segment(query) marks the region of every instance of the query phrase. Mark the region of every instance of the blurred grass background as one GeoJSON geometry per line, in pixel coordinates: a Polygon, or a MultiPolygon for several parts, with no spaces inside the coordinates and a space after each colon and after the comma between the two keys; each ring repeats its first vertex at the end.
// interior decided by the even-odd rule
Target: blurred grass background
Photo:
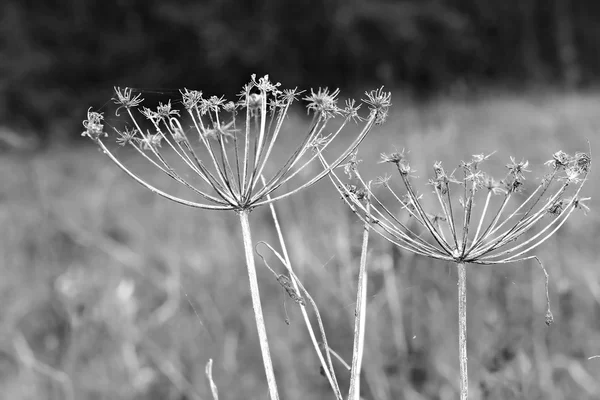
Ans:
{"type": "MultiPolygon", "coordinates": [[[[75,399],[209,399],[210,391],[203,369],[210,358],[214,360],[213,374],[222,399],[256,399],[268,396],[249,298],[240,234],[233,213],[204,212],[172,204],[134,183],[94,147],[57,144],[37,153],[10,151],[0,156],[0,322],[0,399],[65,399],[69,389],[75,399]]],[[[550,273],[550,293],[555,324],[545,327],[544,277],[534,263],[525,262],[502,266],[470,268],[468,276],[469,371],[473,399],[599,399],[600,361],[587,358],[600,353],[600,296],[598,186],[594,170],[582,193],[592,197],[590,214],[575,213],[562,229],[536,251],[550,273]]],[[[503,165],[510,155],[530,160],[537,172],[554,151],[586,151],[588,139],[596,150],[600,125],[600,96],[596,93],[567,93],[555,91],[524,94],[491,93],[476,97],[440,96],[428,102],[411,102],[396,90],[390,119],[367,138],[359,153],[363,175],[371,177],[394,170],[377,163],[379,153],[406,147],[423,185],[433,162],[441,159],[449,170],[474,154],[496,152],[491,165],[503,165]]],[[[373,234],[369,259],[368,318],[362,394],[365,399],[455,399],[458,381],[456,273],[452,265],[400,252],[373,234]]],[[[331,347],[349,362],[351,357],[354,304],[361,226],[326,180],[321,183],[276,204],[295,268],[320,307],[331,347]]],[[[322,376],[298,309],[288,298],[286,305],[291,325],[285,324],[284,294],[272,275],[261,267],[259,275],[274,363],[282,399],[332,398],[326,379],[322,376]]],[[[262,207],[252,213],[253,239],[277,244],[268,209],[262,207]]],[[[291,118],[285,136],[304,130],[304,115],[291,118]]],[[[158,174],[155,178],[176,194],[180,189],[158,174]]],[[[343,388],[347,385],[348,373],[336,363],[343,388]]]]}
{"type": "MultiPolygon", "coordinates": [[[[360,151],[362,173],[370,179],[394,170],[377,163],[380,153],[406,148],[423,184],[434,161],[441,160],[448,170],[473,154],[496,152],[488,164],[497,171],[513,156],[530,160],[539,177],[543,163],[557,150],[572,152],[598,148],[600,97],[598,90],[600,2],[587,0],[431,0],[234,1],[222,0],[164,2],[160,0],[50,1],[3,0],[0,5],[0,399],[148,399],[191,400],[211,398],[203,368],[211,357],[222,399],[259,399],[267,396],[249,296],[238,222],[232,213],[203,212],[169,203],[131,181],[95,148],[77,141],[86,109],[92,106],[114,119],[111,86],[127,86],[163,101],[182,86],[233,97],[252,73],[265,74],[289,87],[339,87],[347,94],[385,85],[394,92],[389,122],[368,137],[360,151]]],[[[577,211],[557,234],[536,251],[551,275],[550,292],[556,323],[545,327],[544,279],[537,265],[529,263],[470,269],[468,279],[469,368],[472,399],[599,399],[600,359],[587,359],[600,353],[599,188],[594,170],[581,195],[592,197],[588,216],[577,211]]],[[[456,278],[453,266],[404,254],[374,235],[371,240],[367,344],[362,387],[364,399],[455,399],[458,380],[456,278]]],[[[352,323],[361,226],[325,180],[314,187],[276,204],[296,269],[320,307],[332,347],[348,361],[351,355],[352,323]]],[[[258,270],[275,366],[283,399],[332,398],[296,308],[266,269],[258,270]],[[286,326],[285,307],[292,323],[286,326]]],[[[267,208],[252,212],[253,238],[277,244],[267,208]]],[[[302,112],[291,117],[282,142],[288,146],[307,125],[302,112]]],[[[150,168],[143,174],[174,192],[182,190],[150,168]]],[[[343,387],[349,375],[336,363],[343,387]]]]}

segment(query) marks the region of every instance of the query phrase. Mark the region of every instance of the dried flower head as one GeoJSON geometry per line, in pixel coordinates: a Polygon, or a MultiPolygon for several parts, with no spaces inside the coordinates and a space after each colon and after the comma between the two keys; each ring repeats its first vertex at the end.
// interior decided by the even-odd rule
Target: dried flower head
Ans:
{"type": "Polygon", "coordinates": [[[193,207],[217,210],[247,210],[288,196],[313,184],[327,175],[328,168],[308,178],[301,172],[317,158],[344,129],[349,121],[364,122],[364,126],[356,137],[331,165],[330,169],[338,167],[348,158],[379,120],[389,105],[390,95],[381,89],[367,94],[370,116],[364,119],[358,115],[360,105],[349,99],[344,110],[337,108],[338,90],[319,89],[303,99],[308,101],[307,110],[315,116],[304,137],[285,162],[276,169],[267,166],[280,136],[284,134],[286,117],[291,105],[303,93],[295,89],[280,89],[280,83],[273,83],[267,75],[259,78],[252,74],[250,82],[244,86],[237,102],[228,101],[222,96],[204,96],[201,91],[181,89],[181,100],[186,112],[182,114],[171,100],[160,104],[154,109],[142,106],[143,99],[130,88],[115,88],[114,102],[119,106],[117,113],[124,110],[130,119],[123,129],[115,128],[117,145],[131,145],[148,163],[191,191],[196,198],[189,200],[165,192],[135,174],[118,159],[105,142],[104,120],[102,114],[89,110],[83,134],[97,142],[105,153],[121,168],[133,178],[154,192],[178,203],[193,207]],[[324,132],[330,120],[340,114],[344,116],[344,121],[331,133],[324,132]],[[198,177],[198,182],[190,180],[190,171],[198,177]],[[246,110],[244,118],[238,115],[240,110],[246,110]]]}
{"type": "MultiPolygon", "coordinates": [[[[516,202],[512,209],[509,201],[516,198],[516,194],[524,191],[525,178],[529,165],[527,161],[517,162],[513,156],[507,166],[508,172],[503,179],[497,180],[482,170],[480,165],[492,155],[476,155],[468,162],[460,162],[465,177],[460,181],[446,173],[440,161],[433,164],[434,176],[427,181],[434,188],[435,204],[439,204],[440,209],[432,212],[426,210],[412,183],[410,166],[405,150],[381,155],[382,162],[395,164],[406,192],[402,195],[392,186],[389,177],[378,181],[398,202],[401,208],[418,221],[421,228],[430,234],[431,241],[425,240],[423,234],[407,227],[396,216],[396,212],[386,206],[375,193],[371,193],[356,167],[355,176],[372,199],[368,216],[366,207],[359,202],[354,202],[353,206],[365,221],[372,215],[378,219],[378,232],[392,242],[403,248],[419,254],[438,259],[465,263],[494,264],[514,261],[523,257],[546,240],[563,224],[575,209],[590,210],[583,202],[589,199],[578,196],[590,170],[591,158],[587,153],[577,153],[572,156],[561,151],[554,154],[552,160],[546,163],[554,170],[542,179],[537,187],[529,191],[528,196],[516,202]],[[473,217],[476,213],[475,204],[483,204],[476,227],[471,226],[473,217]],[[489,215],[490,206],[494,203],[492,196],[499,198],[495,214],[489,215]],[[485,201],[477,203],[476,196],[481,191],[485,201]],[[459,210],[462,215],[461,224],[456,215],[459,210]],[[453,205],[455,196],[461,206],[453,205]],[[555,218],[544,218],[551,213],[555,218]],[[434,218],[430,216],[443,216],[443,218],[434,218]],[[526,234],[534,234],[529,239],[526,234]]],[[[344,183],[332,170],[332,175],[337,187],[344,183]]],[[[328,165],[323,157],[324,166],[328,165]]]]}
{"type": "Polygon", "coordinates": [[[328,88],[319,88],[317,92],[311,89],[311,95],[304,98],[304,100],[308,102],[307,110],[317,113],[320,117],[328,119],[336,116],[334,115],[340,114],[340,110],[337,106],[337,97],[340,93],[339,88],[330,93],[328,88]]]}

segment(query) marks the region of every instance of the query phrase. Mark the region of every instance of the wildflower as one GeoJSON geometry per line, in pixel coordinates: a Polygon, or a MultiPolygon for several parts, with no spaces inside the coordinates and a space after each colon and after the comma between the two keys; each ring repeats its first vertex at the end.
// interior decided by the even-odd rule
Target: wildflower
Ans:
{"type": "Polygon", "coordinates": [[[482,187],[486,189],[490,192],[496,195],[497,194],[504,194],[508,193],[507,189],[503,187],[501,183],[495,180],[492,176],[485,174],[484,174],[482,182],[482,187]]]}
{"type": "Polygon", "coordinates": [[[202,91],[183,89],[183,91],[180,91],[182,98],[182,102],[187,110],[194,110],[203,100],[203,95],[202,91]]]}
{"type": "Polygon", "coordinates": [[[563,169],[567,167],[570,161],[570,157],[563,151],[561,150],[555,153],[554,153],[551,160],[545,162],[545,165],[551,166],[555,170],[559,169],[563,169]]]}
{"type": "Polygon", "coordinates": [[[574,208],[583,210],[584,214],[587,215],[587,212],[591,211],[590,210],[590,209],[586,204],[582,203],[591,199],[590,197],[585,197],[587,198],[573,198],[572,200],[573,206],[574,208]]]}
{"type": "Polygon", "coordinates": [[[359,116],[358,112],[361,106],[361,104],[357,105],[355,104],[355,100],[353,99],[350,99],[346,100],[346,107],[339,112],[347,119],[351,119],[353,122],[357,123],[364,120],[359,116]]]}
{"type": "Polygon", "coordinates": [[[358,164],[362,162],[362,160],[357,159],[357,154],[355,151],[349,158],[347,163],[340,165],[341,168],[342,166],[346,175],[351,178],[353,174],[353,171],[357,169],[358,164]]]}
{"type": "Polygon", "coordinates": [[[316,94],[311,88],[311,95],[304,98],[304,100],[308,102],[307,110],[315,112],[323,118],[332,118],[341,112],[337,106],[337,97],[339,94],[339,89],[337,89],[331,93],[330,93],[328,88],[319,88],[316,94]]]}
{"type": "Polygon", "coordinates": [[[117,96],[116,98],[112,98],[113,102],[119,106],[116,111],[116,115],[119,116],[119,109],[122,108],[128,109],[137,107],[138,105],[142,103],[144,99],[141,98],[141,94],[136,94],[138,95],[132,97],[132,88],[126,88],[122,90],[118,87],[114,87],[115,92],[117,96]]]}
{"type": "Polygon", "coordinates": [[[88,109],[87,119],[83,121],[83,126],[87,129],[80,135],[89,137],[92,139],[97,140],[103,137],[107,137],[108,135],[104,130],[104,126],[102,122],[104,118],[101,113],[91,111],[92,108],[88,109]]]}
{"type": "Polygon", "coordinates": [[[149,134],[142,138],[138,138],[138,142],[142,150],[155,150],[159,147],[161,147],[162,137],[160,133],[155,133],[157,134],[149,134]]]}
{"type": "MultiPolygon", "coordinates": [[[[250,82],[244,86],[238,103],[228,101],[222,96],[204,97],[201,91],[181,89],[182,102],[204,150],[208,155],[207,162],[199,158],[200,154],[188,140],[181,123],[182,116],[170,100],[159,104],[156,111],[141,105],[143,100],[139,94],[134,96],[131,89],[115,88],[116,96],[112,99],[128,112],[136,129],[118,130],[118,145],[132,144],[142,155],[148,150],[148,160],[207,202],[189,201],[158,191],[160,195],[180,203],[194,207],[213,209],[249,210],[255,207],[290,195],[298,190],[309,186],[328,174],[324,170],[312,178],[273,198],[268,197],[285,184],[298,180],[300,172],[338,136],[349,120],[358,121],[363,119],[357,114],[361,106],[349,99],[343,112],[336,107],[339,89],[332,92],[327,89],[311,90],[310,95],[303,99],[308,100],[307,110],[315,114],[315,118],[304,140],[280,169],[262,181],[268,159],[283,128],[289,105],[296,100],[302,92],[295,89],[280,89],[280,84],[271,82],[268,76],[258,78],[253,74],[250,82]],[[189,175],[177,171],[162,154],[167,149],[173,151],[184,161],[184,165],[199,176],[212,189],[212,193],[194,186],[183,177],[189,175]],[[341,113],[346,117],[340,128],[328,136],[322,134],[329,120],[341,113]],[[137,108],[149,122],[156,133],[142,134],[143,121],[139,121],[132,111],[137,108]],[[246,123],[238,126],[235,118],[239,107],[246,109],[246,123]],[[267,111],[268,103],[279,110],[272,123],[267,122],[267,111]],[[310,148],[317,150],[306,162],[303,157],[310,148]],[[232,141],[234,149],[229,152],[225,146],[232,141]],[[220,144],[216,146],[210,145],[212,140],[220,144]]],[[[107,135],[103,132],[102,115],[89,111],[84,134],[96,140],[107,135]]],[[[353,143],[337,160],[335,167],[343,163],[372,128],[378,118],[377,113],[372,112],[370,118],[365,119],[365,127],[353,143]]],[[[366,95],[371,108],[386,108],[391,96],[380,89],[366,95]]],[[[116,161],[109,149],[100,141],[107,154],[116,161]]],[[[118,163],[131,175],[137,178],[123,164],[118,163]]]]}
{"type": "Polygon", "coordinates": [[[178,116],[180,115],[178,110],[174,110],[171,105],[171,101],[169,100],[166,104],[160,103],[158,105],[156,114],[160,119],[172,117],[170,116],[178,116]]]}
{"type": "MultiPolygon", "coordinates": [[[[288,155],[287,160],[275,168],[267,166],[280,136],[284,134],[287,111],[301,93],[296,90],[279,90],[280,84],[271,82],[268,76],[257,78],[253,74],[250,82],[243,87],[237,102],[229,102],[222,96],[204,97],[201,91],[184,89],[180,91],[186,112],[185,118],[197,133],[198,141],[189,141],[181,123],[183,117],[170,101],[159,105],[156,111],[140,106],[143,100],[139,95],[133,96],[131,89],[115,88],[116,96],[113,100],[126,111],[135,129],[118,131],[117,145],[130,144],[149,165],[156,168],[190,191],[195,198],[191,200],[174,195],[160,189],[133,172],[111,152],[108,144],[102,139],[107,136],[103,129],[103,115],[90,110],[84,123],[85,131],[81,134],[94,140],[112,161],[135,180],[160,196],[186,206],[211,210],[233,210],[239,215],[254,311],[271,399],[279,399],[270,357],[253,256],[249,214],[254,208],[272,203],[313,185],[349,158],[375,125],[383,121],[390,101],[390,94],[380,89],[367,94],[370,115],[363,119],[358,114],[359,106],[350,101],[343,111],[336,106],[339,90],[320,89],[306,97],[308,112],[315,115],[298,147],[288,155]],[[344,129],[350,120],[364,122],[364,126],[353,140],[328,167],[306,179],[301,172],[323,153],[344,129]],[[331,134],[324,134],[330,120],[340,114],[344,115],[344,120],[331,134]],[[193,173],[203,185],[195,185],[187,178],[193,173]],[[166,152],[176,155],[181,162],[172,164],[166,152]],[[238,121],[237,114],[240,109],[246,109],[245,119],[238,121]],[[151,130],[143,128],[145,122],[140,115],[150,122],[151,130]],[[140,113],[133,113],[131,109],[138,109],[140,113]]],[[[279,277],[280,283],[297,304],[304,305],[304,299],[292,290],[288,280],[279,277]]],[[[369,192],[357,187],[351,197],[359,201],[369,192]]]]}
{"type": "MultiPolygon", "coordinates": [[[[200,159],[200,153],[187,138],[181,122],[183,117],[170,100],[159,104],[156,111],[142,105],[143,100],[139,94],[134,96],[131,89],[115,88],[116,96],[112,99],[128,112],[135,129],[118,130],[117,144],[122,145],[131,144],[152,163],[198,196],[205,202],[190,201],[157,190],[148,183],[148,187],[164,197],[188,206],[217,210],[248,210],[290,195],[301,189],[310,186],[327,175],[327,171],[323,171],[303,182],[299,173],[318,157],[342,131],[349,120],[362,121],[358,114],[360,106],[350,99],[344,112],[340,111],[337,106],[338,89],[332,92],[327,89],[311,90],[310,95],[305,97],[308,111],[314,113],[315,117],[301,144],[280,167],[268,176],[264,176],[267,164],[280,135],[285,131],[284,124],[289,107],[303,93],[295,89],[280,89],[280,83],[273,83],[268,76],[258,77],[253,75],[249,83],[244,86],[237,103],[226,100],[224,96],[213,96],[205,97],[201,91],[184,89],[180,91],[183,105],[204,151],[208,156],[206,160],[200,159]],[[185,177],[190,174],[179,172],[162,153],[171,150],[183,160],[183,165],[200,177],[210,190],[193,186],[185,177]],[[329,120],[340,113],[344,114],[345,121],[332,134],[323,135],[329,120]],[[143,134],[143,124],[133,112],[135,108],[151,123],[153,134],[143,134]],[[238,124],[236,117],[239,108],[246,109],[245,123],[238,124]],[[267,116],[269,104],[279,110],[270,123],[267,116]],[[288,191],[269,197],[285,185],[288,191]],[[311,156],[309,149],[315,149],[311,156]],[[297,182],[296,186],[288,184],[297,182]]],[[[371,117],[364,119],[365,127],[351,144],[336,160],[332,168],[336,168],[346,160],[375,124],[378,114],[371,112],[371,117]]],[[[89,110],[84,135],[96,139],[107,136],[103,130],[102,115],[89,110]]],[[[370,108],[386,108],[391,96],[380,89],[367,94],[370,108]]],[[[101,140],[100,145],[113,160],[118,161],[101,140]]],[[[140,181],[123,163],[117,163],[129,174],[140,181]]]]}
{"type": "Polygon", "coordinates": [[[404,149],[400,152],[396,152],[388,154],[384,153],[381,153],[380,156],[381,160],[380,163],[392,163],[397,165],[405,159],[404,149]]]}
{"type": "MultiPolygon", "coordinates": [[[[554,234],[567,220],[574,209],[581,209],[586,213],[590,209],[584,202],[590,199],[578,197],[591,167],[591,157],[583,152],[570,157],[562,152],[554,153],[552,161],[545,163],[554,168],[528,196],[511,208],[509,200],[522,191],[529,162],[525,161],[517,162],[513,156],[510,163],[506,165],[509,173],[499,182],[481,170],[481,165],[490,155],[476,155],[470,162],[461,162],[465,177],[458,207],[453,203],[451,183],[461,183],[446,174],[440,161],[433,164],[434,176],[427,181],[433,188],[439,209],[434,212],[426,211],[422,199],[413,186],[409,162],[404,151],[381,155],[381,162],[395,164],[407,193],[401,195],[396,192],[389,183],[390,177],[381,178],[377,180],[415,222],[409,226],[400,218],[374,193],[357,168],[352,176],[361,183],[369,202],[365,205],[355,196],[347,196],[350,207],[364,223],[372,225],[375,231],[395,245],[412,253],[440,260],[454,262],[458,269],[459,319],[459,345],[461,384],[461,398],[466,398],[468,385],[466,334],[466,264],[494,265],[534,259],[545,274],[546,284],[546,306],[545,324],[550,325],[554,319],[550,310],[548,274],[538,257],[528,254],[554,234]],[[487,189],[478,223],[472,224],[477,193],[480,188],[487,189]],[[488,217],[491,206],[490,200],[493,194],[504,194],[494,213],[488,217]],[[462,216],[462,223],[456,217],[457,208],[462,216]],[[549,213],[555,218],[545,218],[549,213]],[[568,190],[572,195],[567,198],[568,190]]],[[[335,170],[331,170],[331,177],[338,190],[345,185],[335,170]]],[[[324,168],[330,164],[321,156],[324,168]]],[[[356,193],[360,189],[352,187],[352,191],[356,193]]]]}
{"type": "Polygon", "coordinates": [[[135,137],[137,133],[137,129],[131,129],[127,126],[124,131],[120,131],[115,128],[115,130],[119,136],[116,140],[117,142],[120,146],[124,146],[130,143],[135,137]]]}
{"type": "Polygon", "coordinates": [[[378,125],[383,124],[387,118],[390,106],[391,106],[391,93],[383,91],[383,86],[381,88],[375,91],[369,92],[365,92],[367,98],[362,101],[368,105],[372,116],[376,117],[375,118],[375,124],[378,125]]]}
{"type": "Polygon", "coordinates": [[[529,163],[528,161],[522,161],[518,163],[516,162],[514,157],[511,156],[510,159],[511,159],[511,163],[507,164],[506,167],[509,171],[510,174],[517,179],[521,181],[525,179],[524,176],[524,172],[532,172],[529,170],[527,170],[529,163]]]}

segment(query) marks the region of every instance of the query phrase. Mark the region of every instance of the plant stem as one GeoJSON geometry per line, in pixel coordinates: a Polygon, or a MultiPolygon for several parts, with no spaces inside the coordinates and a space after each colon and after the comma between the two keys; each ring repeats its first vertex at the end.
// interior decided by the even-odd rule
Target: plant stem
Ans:
{"type": "Polygon", "coordinates": [[[468,400],[468,383],[467,332],[466,298],[466,265],[462,262],[457,263],[458,273],[458,309],[459,331],[459,351],[460,373],[460,400],[468,400]]]}
{"type": "MultiPolygon", "coordinates": [[[[332,364],[330,354],[324,330],[322,333],[323,340],[326,348],[326,352],[327,362],[325,359],[320,349],[305,306],[301,304],[300,308],[313,345],[323,368],[323,370],[336,396],[336,399],[341,400],[342,397],[332,364]]],[[[269,205],[274,223],[280,243],[284,259],[287,265],[288,271],[292,272],[292,266],[287,249],[283,234],[277,215],[274,204],[270,203],[269,205]]],[[[295,277],[292,277],[291,281],[294,288],[298,293],[302,293],[295,277]]],[[[264,177],[261,176],[263,186],[265,183],[264,177]]],[[[319,310],[315,307],[316,314],[319,310]]],[[[269,194],[266,198],[270,199],[269,194]]]]}
{"type": "MultiPolygon", "coordinates": [[[[349,393],[348,400],[359,400],[360,396],[360,378],[364,348],[367,298],[367,274],[366,267],[369,233],[369,229],[370,225],[367,221],[364,225],[362,249],[361,254],[358,278],[357,299],[355,314],[354,343],[349,393]]],[[[367,213],[369,210],[369,204],[367,204],[367,213]]]]}
{"type": "Polygon", "coordinates": [[[270,354],[265,324],[261,305],[259,289],[253,252],[253,248],[250,228],[248,216],[249,210],[241,210],[239,214],[242,229],[242,233],[251,294],[253,308],[259,339],[265,371],[269,388],[270,396],[271,400],[279,400],[272,362],[270,354]]]}

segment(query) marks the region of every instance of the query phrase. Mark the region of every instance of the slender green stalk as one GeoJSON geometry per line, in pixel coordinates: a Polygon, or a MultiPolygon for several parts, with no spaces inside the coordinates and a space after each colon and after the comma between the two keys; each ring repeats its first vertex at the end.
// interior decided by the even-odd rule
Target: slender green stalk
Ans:
{"type": "Polygon", "coordinates": [[[459,337],[459,349],[460,371],[460,400],[468,400],[468,380],[467,335],[466,295],[466,267],[465,263],[461,262],[457,264],[458,272],[458,305],[459,337]]]}
{"type": "Polygon", "coordinates": [[[250,227],[248,218],[249,210],[241,210],[239,214],[241,225],[247,266],[249,278],[250,289],[254,313],[259,339],[265,371],[269,388],[270,396],[270,400],[278,400],[279,398],[268,342],[265,323],[261,305],[259,289],[254,258],[250,227]]]}
{"type": "MultiPolygon", "coordinates": [[[[366,268],[370,222],[364,224],[362,248],[358,278],[357,298],[355,314],[354,341],[349,393],[348,400],[359,400],[360,396],[360,376],[362,365],[362,361],[364,350],[365,327],[366,321],[367,286],[368,278],[366,268]]],[[[367,213],[369,208],[369,203],[367,203],[367,213]]]]}

